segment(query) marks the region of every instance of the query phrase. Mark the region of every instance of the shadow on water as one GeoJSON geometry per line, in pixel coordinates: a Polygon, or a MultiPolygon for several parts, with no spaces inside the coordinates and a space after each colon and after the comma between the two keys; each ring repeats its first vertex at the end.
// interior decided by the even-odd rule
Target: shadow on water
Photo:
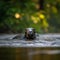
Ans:
{"type": "Polygon", "coordinates": [[[60,60],[60,47],[56,47],[52,48],[51,46],[51,48],[47,47],[43,48],[30,48],[32,47],[28,48],[29,47],[25,48],[26,47],[19,48],[15,48],[11,47],[13,48],[9,47],[0,47],[0,60],[60,60]]]}

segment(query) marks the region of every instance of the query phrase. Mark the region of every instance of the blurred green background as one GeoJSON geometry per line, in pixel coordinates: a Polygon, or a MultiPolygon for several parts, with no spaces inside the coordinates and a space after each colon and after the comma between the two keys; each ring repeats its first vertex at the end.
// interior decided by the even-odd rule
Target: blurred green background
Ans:
{"type": "Polygon", "coordinates": [[[37,33],[60,33],[60,0],[7,0],[9,1],[5,0],[0,0],[0,33],[20,33],[24,32],[24,29],[30,27],[31,27],[35,28],[37,33]]]}

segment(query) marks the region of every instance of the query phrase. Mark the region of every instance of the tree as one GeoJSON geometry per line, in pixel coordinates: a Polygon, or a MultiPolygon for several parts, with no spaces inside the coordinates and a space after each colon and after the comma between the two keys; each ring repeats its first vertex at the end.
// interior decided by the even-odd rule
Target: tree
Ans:
{"type": "Polygon", "coordinates": [[[60,1],[58,0],[8,0],[10,1],[4,0],[0,0],[0,30],[4,30],[5,29],[9,30],[13,32],[23,32],[25,28],[29,27],[33,27],[36,28],[37,32],[41,32],[39,33],[44,32],[52,32],[50,31],[55,32],[57,31],[57,33],[59,29],[60,30],[59,26],[60,28],[60,19],[59,21],[60,17],[60,13],[59,15],[60,11],[60,7],[59,9],[60,5],[60,1]],[[16,13],[18,17],[19,15],[19,18],[16,18],[16,13]]]}

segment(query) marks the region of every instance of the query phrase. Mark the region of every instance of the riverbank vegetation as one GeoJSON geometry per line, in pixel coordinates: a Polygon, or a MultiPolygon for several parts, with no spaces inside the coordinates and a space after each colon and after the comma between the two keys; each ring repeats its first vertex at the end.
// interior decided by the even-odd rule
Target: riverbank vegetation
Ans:
{"type": "Polygon", "coordinates": [[[30,27],[32,27],[36,29],[36,32],[41,33],[60,33],[60,0],[21,0],[23,1],[19,0],[8,0],[10,1],[4,0],[0,0],[0,32],[10,32],[17,33],[24,32],[24,29],[30,27]]]}

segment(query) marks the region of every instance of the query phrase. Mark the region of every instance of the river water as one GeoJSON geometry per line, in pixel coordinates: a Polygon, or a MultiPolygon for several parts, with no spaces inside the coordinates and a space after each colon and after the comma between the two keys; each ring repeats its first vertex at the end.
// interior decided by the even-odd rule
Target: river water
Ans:
{"type": "Polygon", "coordinates": [[[46,35],[42,34],[38,36],[37,37],[35,40],[27,40],[20,38],[20,36],[16,34],[17,35],[13,34],[15,35],[11,34],[11,35],[6,34],[2,34],[4,35],[0,35],[0,60],[60,60],[60,34],[44,34],[46,35]]]}

